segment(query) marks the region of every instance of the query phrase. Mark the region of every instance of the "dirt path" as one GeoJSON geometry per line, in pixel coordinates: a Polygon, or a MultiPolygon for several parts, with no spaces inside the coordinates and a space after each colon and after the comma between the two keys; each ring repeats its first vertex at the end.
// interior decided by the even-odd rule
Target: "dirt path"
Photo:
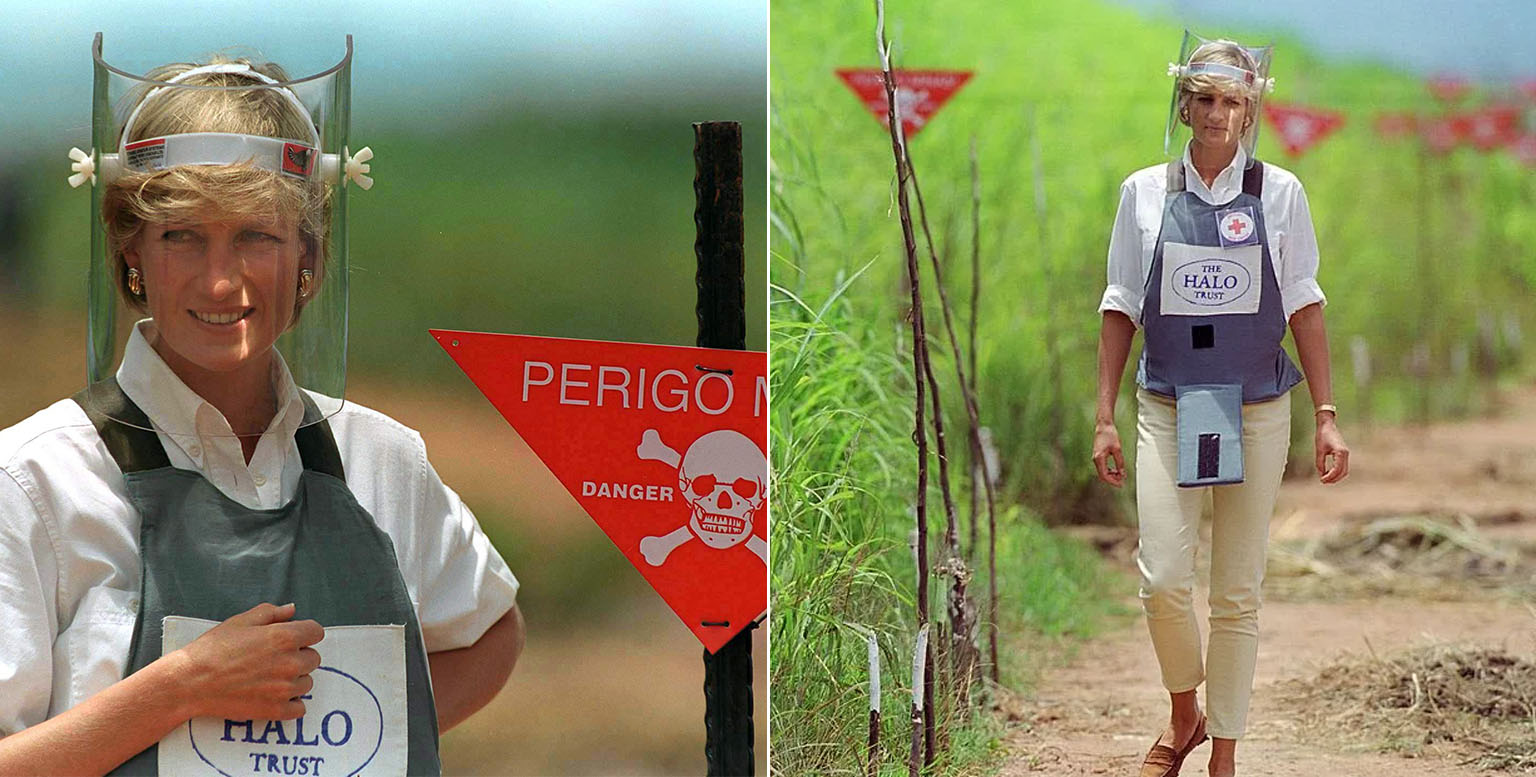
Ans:
{"type": "MultiPolygon", "coordinates": [[[[1342,602],[1266,600],[1260,616],[1260,648],[1247,735],[1238,748],[1238,773],[1247,777],[1370,777],[1405,774],[1433,777],[1484,774],[1433,748],[1414,759],[1373,751],[1369,743],[1344,731],[1334,743],[1310,742],[1284,712],[1284,680],[1311,677],[1344,654],[1384,654],[1427,642],[1475,644],[1527,655],[1536,650],[1536,618],[1528,608],[1507,598],[1485,596],[1463,601],[1432,601],[1401,597],[1342,602]]],[[[1508,541],[1528,542],[1536,538],[1536,389],[1511,395],[1500,417],[1409,429],[1385,429],[1350,440],[1355,452],[1352,476],[1344,486],[1325,488],[1310,480],[1285,483],[1271,530],[1272,542],[1314,536],[1386,515],[1465,514],[1477,520],[1481,531],[1508,541]]],[[[1010,756],[1003,775],[1133,775],[1167,716],[1167,696],[1159,684],[1157,663],[1142,620],[1134,617],[1080,648],[1066,665],[1048,672],[1031,699],[1019,703],[1021,723],[1009,733],[1010,756]]],[[[1180,773],[1197,777],[1208,774],[1209,742],[1193,752],[1180,773]]],[[[1206,590],[1196,592],[1196,608],[1205,634],[1206,590]]],[[[1133,592],[1128,593],[1126,607],[1140,611],[1133,592]]]]}

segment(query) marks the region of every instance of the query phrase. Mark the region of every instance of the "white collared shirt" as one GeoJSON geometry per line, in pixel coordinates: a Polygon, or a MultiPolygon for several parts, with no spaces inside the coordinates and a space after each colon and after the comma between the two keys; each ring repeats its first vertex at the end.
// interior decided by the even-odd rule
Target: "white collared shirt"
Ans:
{"type": "MultiPolygon", "coordinates": [[[[1108,251],[1107,285],[1098,311],[1114,310],[1124,313],[1139,327],[1144,292],[1164,214],[1167,190],[1167,163],[1163,163],[1136,171],[1123,182],[1108,251]]],[[[1295,174],[1265,161],[1261,200],[1266,236],[1286,318],[1311,303],[1327,304],[1316,277],[1320,258],[1306,193],[1295,174]]],[[[1210,205],[1224,205],[1241,194],[1247,157],[1240,145],[1231,163],[1207,187],[1195,169],[1187,145],[1183,157],[1186,189],[1210,205]]]]}
{"type": "Polygon", "coordinates": [[[125,394],[151,421],[173,467],[198,471],[226,496],[250,509],[273,509],[285,504],[295,495],[303,468],[293,435],[303,421],[304,409],[299,390],[282,358],[273,359],[272,379],[279,407],[266,432],[260,438],[248,465],[239,440],[224,415],[180,380],[149,343],[155,335],[153,321],[147,318],[133,327],[116,377],[125,394]]]}
{"type": "MultiPolygon", "coordinates": [[[[136,616],[142,570],[138,546],[140,516],[127,500],[122,474],[80,406],[67,398],[0,432],[0,735],[9,734],[65,711],[123,677],[136,616]]],[[[428,461],[420,435],[383,414],[348,401],[329,420],[351,492],[391,539],[429,653],[471,645],[514,604],[519,584],[459,496],[442,483],[428,461]]],[[[117,377],[124,390],[158,428],[197,429],[198,435],[159,435],[173,466],[198,472],[233,500],[255,508],[278,507],[294,495],[303,466],[292,434],[302,418],[303,405],[285,367],[278,367],[279,411],[248,465],[223,416],[185,386],[135,328],[117,377]]]]}

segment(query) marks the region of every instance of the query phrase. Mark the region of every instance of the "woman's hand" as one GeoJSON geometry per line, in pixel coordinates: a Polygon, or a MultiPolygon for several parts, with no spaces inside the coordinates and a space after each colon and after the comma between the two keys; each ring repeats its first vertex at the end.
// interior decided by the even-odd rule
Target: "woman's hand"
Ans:
{"type": "Polygon", "coordinates": [[[1093,447],[1093,458],[1099,478],[1110,485],[1118,488],[1123,485],[1125,478],[1125,470],[1124,459],[1118,430],[1112,421],[1100,421],[1096,425],[1093,447]]]}
{"type": "Polygon", "coordinates": [[[1320,483],[1327,484],[1338,482],[1347,476],[1349,471],[1349,449],[1336,426],[1334,414],[1325,410],[1317,414],[1317,427],[1314,440],[1315,464],[1320,477],[1320,483]]]}
{"type": "Polygon", "coordinates": [[[1102,315],[1098,354],[1097,397],[1096,422],[1092,456],[1100,479],[1114,487],[1121,487],[1125,480],[1124,458],[1117,428],[1114,423],[1114,408],[1124,368],[1136,327],[1130,317],[1120,311],[1106,310],[1102,315]]]}
{"type": "Polygon", "coordinates": [[[320,665],[320,655],[310,646],[324,639],[324,629],[314,620],[292,621],[296,606],[262,603],[221,623],[175,653],[191,710],[194,716],[214,716],[232,719],[269,719],[286,720],[302,717],[306,709],[298,697],[310,692],[314,684],[310,673],[320,665]]]}

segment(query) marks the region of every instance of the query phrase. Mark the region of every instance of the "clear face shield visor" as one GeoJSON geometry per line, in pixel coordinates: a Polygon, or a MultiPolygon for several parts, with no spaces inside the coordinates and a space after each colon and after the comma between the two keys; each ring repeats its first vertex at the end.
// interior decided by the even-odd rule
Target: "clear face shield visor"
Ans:
{"type": "MultiPolygon", "coordinates": [[[[182,407],[196,399],[165,378],[165,367],[193,393],[251,397],[261,418],[272,408],[272,424],[315,424],[340,409],[345,395],[348,305],[347,199],[350,182],[368,189],[369,150],[349,148],[351,37],[338,64],[313,75],[291,78],[277,65],[239,60],[200,65],[172,63],[139,76],[105,63],[99,32],[94,40],[93,150],[71,149],[71,186],[91,186],[91,261],[88,280],[88,400],[115,421],[144,426],[115,404],[101,382],[116,375],[127,356],[135,387],[153,386],[166,407],[182,407]]],[[[196,423],[189,406],[181,414],[154,413],[158,430],[172,435],[259,434],[265,431],[196,423]]]]}
{"type": "MultiPolygon", "coordinates": [[[[1241,124],[1228,130],[1237,134],[1248,166],[1253,164],[1259,132],[1263,95],[1273,89],[1274,81],[1269,75],[1273,46],[1249,47],[1227,40],[1208,40],[1185,30],[1177,62],[1169,63],[1168,74],[1175,79],[1165,133],[1164,152],[1171,159],[1181,159],[1187,146],[1194,138],[1191,122],[1200,106],[1196,104],[1200,95],[1213,95],[1217,106],[1227,97],[1239,97],[1246,100],[1246,108],[1234,119],[1241,124]]],[[[1201,140],[1208,142],[1212,139],[1208,136],[1201,140]]]]}

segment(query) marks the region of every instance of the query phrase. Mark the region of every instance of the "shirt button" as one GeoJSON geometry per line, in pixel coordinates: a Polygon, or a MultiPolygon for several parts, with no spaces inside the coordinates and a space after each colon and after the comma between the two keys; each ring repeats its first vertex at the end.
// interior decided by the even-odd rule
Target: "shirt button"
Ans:
{"type": "Polygon", "coordinates": [[[139,604],[139,600],[136,598],[131,598],[128,603],[128,608],[137,611],[139,604]]]}
{"type": "Polygon", "coordinates": [[[255,485],[259,487],[265,485],[266,479],[263,475],[258,474],[253,477],[255,485]]]}
{"type": "Polygon", "coordinates": [[[192,444],[186,450],[191,457],[196,458],[201,455],[201,450],[200,446],[196,444],[192,444]]]}

